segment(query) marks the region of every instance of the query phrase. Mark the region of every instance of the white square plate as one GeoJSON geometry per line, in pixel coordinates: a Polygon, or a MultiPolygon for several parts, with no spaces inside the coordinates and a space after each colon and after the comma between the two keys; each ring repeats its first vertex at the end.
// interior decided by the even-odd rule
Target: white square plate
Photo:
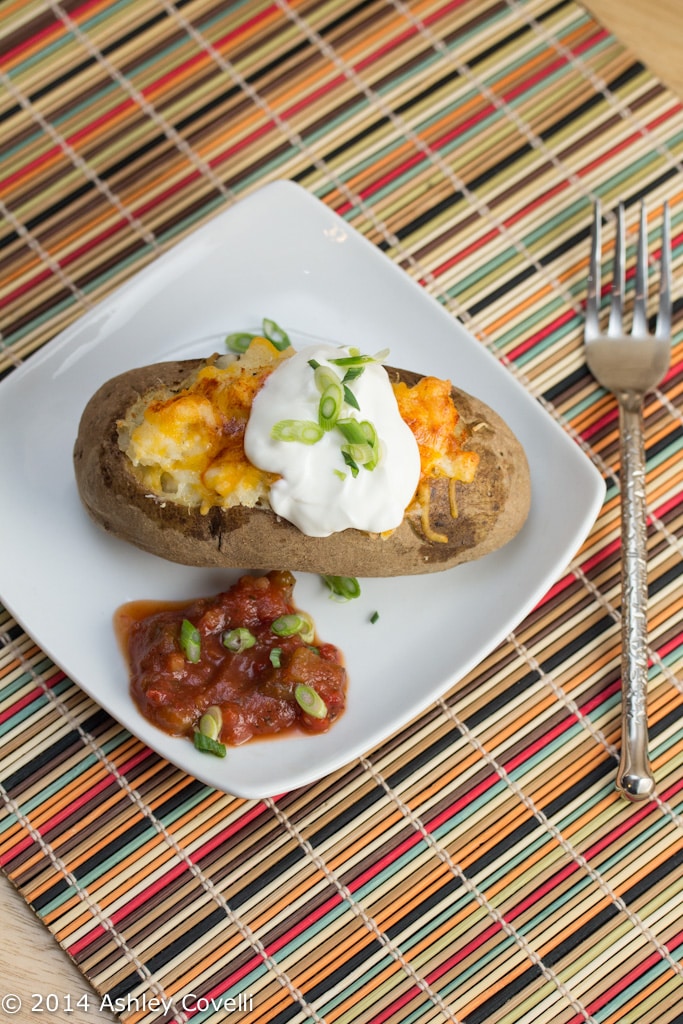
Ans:
{"type": "Polygon", "coordinates": [[[575,554],[597,516],[605,492],[602,478],[578,447],[496,359],[402,270],[325,206],[292,182],[276,182],[262,188],[211,220],[136,275],[0,383],[0,478],[4,481],[0,525],[3,546],[0,596],[19,622],[63,671],[125,727],[169,760],[211,786],[248,798],[274,795],[317,779],[359,756],[414,717],[484,658],[533,607],[575,554]],[[168,563],[104,534],[89,520],[80,503],[72,469],[72,451],[80,415],[88,398],[105,380],[136,365],[209,354],[227,332],[257,327],[266,315],[287,329],[293,341],[312,336],[373,351],[389,347],[391,364],[447,378],[498,410],[526,448],[532,476],[532,509],[524,529],[507,547],[477,562],[427,576],[362,581],[362,597],[342,605],[332,600],[319,577],[299,574],[294,600],[314,617],[321,638],[338,645],[345,654],[349,676],[348,710],[326,735],[291,736],[232,749],[224,760],[197,753],[190,741],[166,736],[141,718],[129,695],[126,669],[112,630],[112,614],[121,603],[138,599],[181,599],[218,592],[235,580],[237,573],[197,570],[168,563]]]}

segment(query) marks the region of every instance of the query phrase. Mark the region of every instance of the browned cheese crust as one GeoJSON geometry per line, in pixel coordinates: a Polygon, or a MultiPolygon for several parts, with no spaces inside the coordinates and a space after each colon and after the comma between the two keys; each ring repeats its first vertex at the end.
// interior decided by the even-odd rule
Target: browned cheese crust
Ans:
{"type": "MultiPolygon", "coordinates": [[[[80,497],[93,520],[108,532],[162,558],[190,566],[266,570],[283,569],[344,576],[379,577],[418,574],[440,570],[484,556],[510,541],[524,525],[530,503],[529,471],[523,448],[505,422],[491,408],[454,387],[453,398],[461,418],[473,429],[467,446],[481,457],[474,483],[456,483],[457,517],[452,517],[446,478],[433,480],[429,520],[432,530],[447,535],[447,542],[429,542],[421,529],[419,515],[407,516],[397,531],[382,537],[351,529],[323,538],[306,537],[293,525],[266,509],[212,507],[206,514],[144,492],[118,442],[118,424],[139,397],[164,385],[176,389],[203,360],[164,363],[133,369],[105,383],[92,398],[83,412],[74,451],[75,474],[80,497]]],[[[387,368],[392,381],[401,380],[412,386],[420,375],[387,368]]]]}

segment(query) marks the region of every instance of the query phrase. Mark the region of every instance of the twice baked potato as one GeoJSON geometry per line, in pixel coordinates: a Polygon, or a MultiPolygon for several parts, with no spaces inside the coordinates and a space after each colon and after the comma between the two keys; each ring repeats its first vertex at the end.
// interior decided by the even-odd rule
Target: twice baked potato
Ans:
{"type": "MultiPolygon", "coordinates": [[[[307,535],[293,522],[274,512],[269,496],[279,475],[251,463],[245,454],[244,439],[254,401],[280,363],[289,356],[260,336],[238,357],[164,363],[133,369],[105,383],[89,401],[82,416],[74,451],[76,481],[83,504],[95,522],[115,536],[166,559],[187,565],[262,570],[282,569],[343,576],[381,577],[427,573],[482,557],[510,541],[523,526],[531,502],[527,459],[519,442],[502,418],[482,402],[446,382],[385,366],[400,414],[414,435],[419,452],[419,473],[399,524],[379,532],[355,528],[338,529],[326,536],[307,535]]],[[[359,471],[347,454],[345,467],[333,471],[340,480],[359,471]]]]}

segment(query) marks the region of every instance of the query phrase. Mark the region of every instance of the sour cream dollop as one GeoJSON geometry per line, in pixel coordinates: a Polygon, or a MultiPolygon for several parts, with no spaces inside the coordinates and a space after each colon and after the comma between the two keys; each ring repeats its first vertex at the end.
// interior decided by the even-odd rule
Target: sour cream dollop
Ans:
{"type": "Polygon", "coordinates": [[[270,504],[276,514],[293,523],[304,535],[322,537],[350,528],[371,532],[382,532],[397,528],[418,485],[420,474],[419,450],[413,433],[401,417],[388,374],[379,362],[366,363],[362,374],[349,384],[360,410],[345,403],[340,416],[372,422],[378,437],[382,456],[372,471],[361,465],[355,477],[342,456],[343,437],[335,426],[313,444],[273,438],[273,427],[284,420],[318,421],[320,394],[310,362],[326,366],[342,378],[345,371],[330,360],[350,355],[348,349],[327,345],[306,348],[285,359],[268,378],[253,403],[244,438],[245,453],[251,463],[264,471],[280,475],[270,490],[270,504]]]}

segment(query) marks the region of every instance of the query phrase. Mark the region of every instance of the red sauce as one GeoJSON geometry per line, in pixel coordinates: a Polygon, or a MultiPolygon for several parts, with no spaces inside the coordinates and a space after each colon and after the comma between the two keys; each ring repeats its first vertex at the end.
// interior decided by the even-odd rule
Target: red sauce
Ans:
{"type": "Polygon", "coordinates": [[[169,734],[193,736],[203,713],[210,707],[219,706],[222,713],[221,743],[234,746],[254,739],[297,729],[310,733],[326,732],[344,710],[347,678],[341,654],[335,646],[320,642],[316,636],[309,644],[299,635],[278,637],[271,628],[275,619],[299,612],[293,603],[294,576],[287,572],[274,572],[260,577],[245,575],[226,592],[184,604],[141,601],[123,605],[115,615],[115,628],[129,665],[131,693],[143,716],[169,734]],[[293,693],[300,682],[310,687],[322,698],[328,711],[321,719],[304,712],[293,693]],[[198,661],[190,661],[179,640],[182,622],[187,619],[199,632],[200,645],[198,661]],[[254,645],[237,653],[227,650],[222,639],[228,630],[245,627],[255,639],[254,645]]]}

